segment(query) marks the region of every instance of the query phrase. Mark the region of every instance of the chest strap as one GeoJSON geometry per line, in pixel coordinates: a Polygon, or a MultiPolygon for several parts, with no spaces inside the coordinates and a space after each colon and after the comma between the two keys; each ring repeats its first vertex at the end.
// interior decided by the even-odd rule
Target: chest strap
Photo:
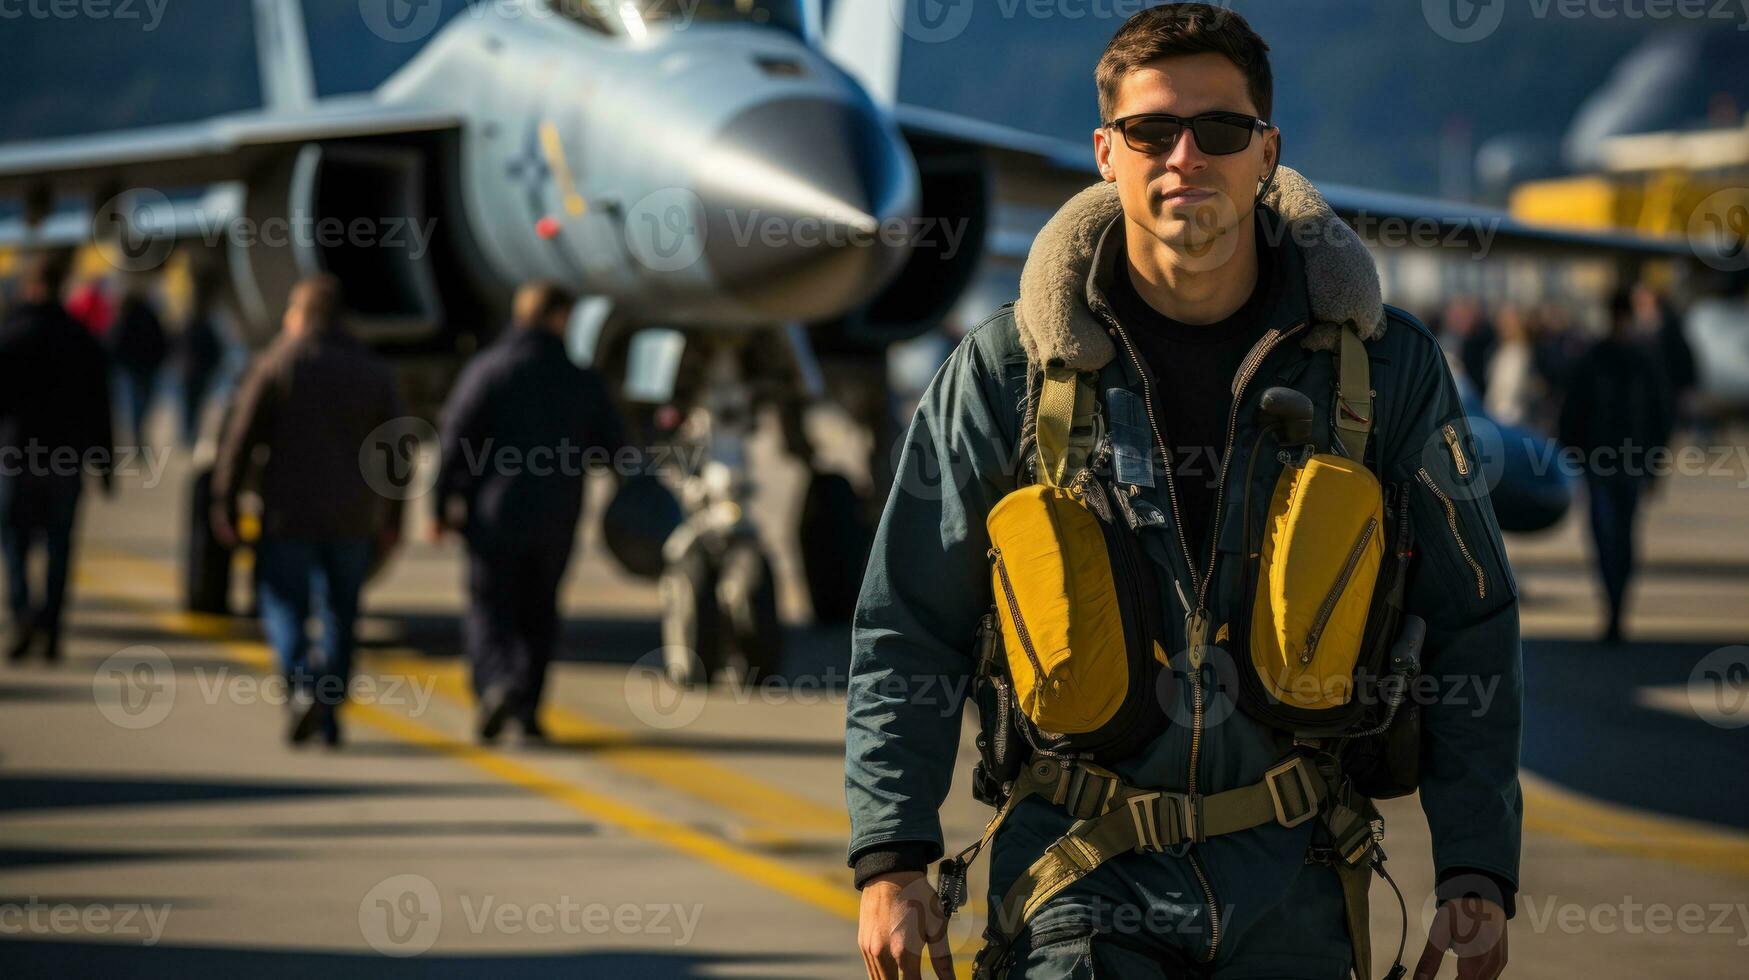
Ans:
{"type": "Polygon", "coordinates": [[[1365,465],[1365,449],[1373,424],[1373,396],[1370,384],[1370,364],[1364,344],[1353,329],[1344,325],[1340,330],[1335,428],[1344,454],[1358,464],[1365,465]]]}
{"type": "Polygon", "coordinates": [[[938,890],[949,915],[965,900],[965,870],[1020,801],[1032,796],[1043,796],[1078,820],[1015,880],[985,929],[988,942],[975,960],[974,977],[990,977],[1030,918],[1053,897],[1107,861],[1122,854],[1159,852],[1218,836],[1272,823],[1291,828],[1316,817],[1327,794],[1325,782],[1311,759],[1297,752],[1270,769],[1259,783],[1205,796],[1135,788],[1104,768],[1088,763],[1068,763],[1048,758],[1034,759],[1017,779],[1010,796],[989,823],[979,840],[942,865],[938,890]]]}

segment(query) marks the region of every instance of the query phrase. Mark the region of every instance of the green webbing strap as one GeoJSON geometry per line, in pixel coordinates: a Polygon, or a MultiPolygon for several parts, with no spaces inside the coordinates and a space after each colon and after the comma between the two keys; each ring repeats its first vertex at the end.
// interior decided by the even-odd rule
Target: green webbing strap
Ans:
{"type": "Polygon", "coordinates": [[[1353,969],[1356,980],[1371,980],[1371,959],[1369,894],[1372,872],[1370,863],[1351,867],[1337,860],[1333,865],[1340,881],[1344,897],[1346,922],[1353,949],[1353,969]]]}
{"type": "MultiPolygon", "coordinates": [[[[1081,818],[1013,882],[985,931],[990,942],[977,958],[980,969],[993,971],[1026,924],[1051,898],[1107,861],[1124,853],[1160,851],[1186,843],[1273,823],[1293,827],[1317,815],[1328,791],[1312,759],[1296,754],[1276,765],[1256,784],[1201,797],[1132,787],[1102,768],[1080,765],[1066,771],[1055,759],[1034,760],[1015,785],[1015,796],[1045,794],[1081,818]]],[[[993,827],[986,830],[985,841],[995,834],[993,827]]]]}
{"type": "Polygon", "coordinates": [[[1044,379],[1037,408],[1036,435],[1038,450],[1038,481],[1057,487],[1065,486],[1086,463],[1096,439],[1094,416],[1095,394],[1092,383],[1081,379],[1079,372],[1063,366],[1045,366],[1043,370],[1044,379]]]}
{"type": "Polygon", "coordinates": [[[1345,455],[1353,461],[1364,464],[1365,449],[1373,421],[1372,391],[1370,385],[1370,365],[1364,343],[1350,326],[1344,325],[1340,330],[1341,344],[1338,362],[1338,386],[1335,425],[1345,455]]]}

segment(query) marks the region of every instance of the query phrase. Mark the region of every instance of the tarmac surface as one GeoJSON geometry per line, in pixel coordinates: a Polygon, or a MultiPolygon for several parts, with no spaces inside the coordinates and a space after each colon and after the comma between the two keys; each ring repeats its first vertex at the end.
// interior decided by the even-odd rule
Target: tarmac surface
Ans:
{"type": "MultiPolygon", "coordinates": [[[[269,655],[252,620],[189,616],[177,607],[177,542],[189,462],[179,449],[156,484],[135,476],[111,499],[87,493],[64,662],[0,667],[0,976],[317,976],[860,977],[841,775],[847,629],[810,627],[791,556],[799,468],[773,459],[768,433],[754,451],[765,487],[756,503],[783,577],[788,652],[778,681],[748,694],[677,695],[650,672],[661,651],[655,587],[614,569],[589,522],[565,587],[566,635],[547,693],[551,745],[477,747],[460,634],[461,546],[410,538],[369,594],[344,748],[288,747],[269,655]]],[[[1749,684],[1740,675],[1749,643],[1749,471],[1726,474],[1675,476],[1650,504],[1627,646],[1597,646],[1601,592],[1590,569],[1581,504],[1555,532],[1508,542],[1524,602],[1526,831],[1519,912],[1509,931],[1512,977],[1717,977],[1742,974],[1749,947],[1749,684]]],[[[1414,798],[1387,802],[1389,865],[1407,898],[1410,966],[1430,922],[1432,873],[1425,822],[1414,798]]],[[[967,733],[944,819],[949,842],[970,841],[988,815],[966,789],[974,755],[967,733]]],[[[1396,900],[1381,882],[1373,890],[1375,964],[1384,971],[1400,931],[1396,900]]],[[[954,926],[961,975],[967,975],[982,902],[954,926]]],[[[821,446],[854,461],[855,440],[820,439],[821,446]]]]}

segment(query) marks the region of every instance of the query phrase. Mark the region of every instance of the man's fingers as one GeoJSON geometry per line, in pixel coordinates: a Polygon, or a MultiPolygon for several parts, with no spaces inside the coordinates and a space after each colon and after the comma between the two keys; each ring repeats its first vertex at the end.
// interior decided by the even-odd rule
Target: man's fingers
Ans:
{"type": "Polygon", "coordinates": [[[1430,937],[1413,972],[1413,980],[1433,980],[1445,956],[1445,950],[1438,946],[1430,937]]]}

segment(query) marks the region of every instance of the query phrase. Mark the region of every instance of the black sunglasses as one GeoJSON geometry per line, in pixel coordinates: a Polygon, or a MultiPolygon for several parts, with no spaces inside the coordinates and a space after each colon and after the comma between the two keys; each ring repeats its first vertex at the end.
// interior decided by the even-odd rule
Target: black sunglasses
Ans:
{"type": "Polygon", "coordinates": [[[1207,155],[1228,155],[1242,151],[1249,146],[1254,132],[1268,130],[1269,124],[1256,116],[1228,111],[1209,111],[1190,118],[1164,113],[1143,113],[1115,119],[1105,125],[1117,130],[1131,149],[1145,154],[1165,154],[1173,149],[1179,137],[1187,127],[1194,133],[1197,147],[1207,155]]]}

